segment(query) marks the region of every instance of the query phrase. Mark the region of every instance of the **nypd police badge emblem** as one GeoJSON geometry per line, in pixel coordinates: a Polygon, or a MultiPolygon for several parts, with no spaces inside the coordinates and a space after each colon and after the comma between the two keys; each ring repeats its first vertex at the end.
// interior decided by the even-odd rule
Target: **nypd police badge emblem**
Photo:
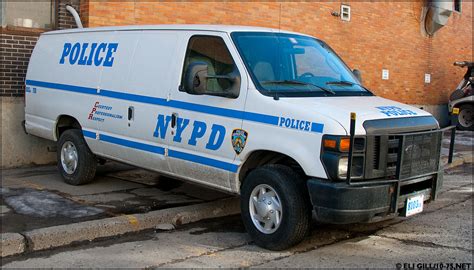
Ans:
{"type": "Polygon", "coordinates": [[[243,150],[246,144],[248,134],[245,130],[239,129],[234,129],[232,133],[232,137],[231,139],[234,150],[237,154],[237,155],[241,153],[243,150]]]}

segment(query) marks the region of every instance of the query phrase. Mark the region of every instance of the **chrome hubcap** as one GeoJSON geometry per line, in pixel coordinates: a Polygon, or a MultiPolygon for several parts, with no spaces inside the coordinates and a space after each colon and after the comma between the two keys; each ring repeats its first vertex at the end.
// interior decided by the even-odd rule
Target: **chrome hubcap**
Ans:
{"type": "Polygon", "coordinates": [[[68,141],[67,141],[62,145],[61,152],[61,163],[64,170],[67,174],[73,174],[75,171],[77,167],[78,161],[78,157],[77,150],[75,146],[72,142],[68,141]]]}
{"type": "Polygon", "coordinates": [[[268,185],[262,184],[255,187],[252,192],[250,197],[249,204],[249,210],[251,218],[256,228],[261,232],[266,234],[270,234],[276,231],[279,227],[281,223],[283,214],[280,198],[274,189],[268,185]]]}
{"type": "Polygon", "coordinates": [[[469,127],[473,125],[473,114],[472,110],[468,109],[463,109],[465,110],[461,110],[461,111],[458,118],[459,119],[459,123],[464,127],[469,127]]]}

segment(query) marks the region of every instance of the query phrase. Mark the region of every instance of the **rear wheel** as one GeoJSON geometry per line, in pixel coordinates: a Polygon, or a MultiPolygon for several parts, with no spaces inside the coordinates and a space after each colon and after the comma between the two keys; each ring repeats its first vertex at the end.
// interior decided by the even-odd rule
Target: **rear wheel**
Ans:
{"type": "Polygon", "coordinates": [[[474,130],[474,125],[473,120],[474,122],[473,115],[473,104],[465,104],[460,106],[460,110],[459,111],[457,128],[460,130],[474,130]]]}
{"type": "Polygon", "coordinates": [[[72,185],[80,185],[88,183],[94,179],[97,165],[97,159],[90,150],[85,141],[80,130],[76,129],[69,129],[62,133],[58,142],[57,152],[58,168],[65,182],[72,185]]]}
{"type": "Polygon", "coordinates": [[[241,195],[241,212],[244,224],[247,230],[257,245],[270,250],[284,250],[302,241],[309,231],[311,218],[311,209],[309,205],[309,196],[306,189],[304,181],[292,170],[288,167],[280,165],[266,165],[252,171],[246,178],[242,186],[241,195]]]}

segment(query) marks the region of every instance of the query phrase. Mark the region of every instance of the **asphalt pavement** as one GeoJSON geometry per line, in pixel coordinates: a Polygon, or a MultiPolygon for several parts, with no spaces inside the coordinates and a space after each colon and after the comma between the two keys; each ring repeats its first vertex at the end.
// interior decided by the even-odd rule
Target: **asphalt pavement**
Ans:
{"type": "Polygon", "coordinates": [[[282,252],[271,252],[255,246],[245,231],[238,215],[200,221],[204,218],[237,214],[234,206],[226,214],[221,207],[227,202],[235,203],[229,195],[191,184],[165,178],[156,173],[112,162],[100,167],[96,181],[90,184],[78,187],[65,184],[54,166],[2,170],[0,213],[1,220],[2,252],[7,249],[14,250],[2,258],[1,263],[3,267],[177,267],[348,267],[397,268],[414,269],[425,264],[456,264],[463,269],[472,269],[472,206],[473,170],[472,163],[473,132],[458,132],[456,139],[454,162],[450,165],[446,165],[448,137],[443,140],[442,161],[446,169],[443,192],[438,200],[425,206],[424,212],[410,218],[397,218],[383,222],[371,224],[337,225],[321,224],[314,221],[311,235],[300,245],[282,252]],[[44,238],[54,244],[41,247],[44,238]],[[70,241],[64,241],[68,232],[73,237],[70,241]],[[100,234],[109,228],[111,232],[100,234]],[[162,225],[161,220],[170,220],[162,225]]]}
{"type": "Polygon", "coordinates": [[[386,268],[423,269],[416,267],[431,264],[456,265],[465,267],[457,269],[471,269],[473,260],[472,233],[472,200],[473,196],[472,165],[463,165],[447,171],[445,180],[446,184],[439,200],[426,205],[423,212],[409,218],[397,218],[380,223],[348,225],[331,225],[314,222],[311,234],[304,242],[293,248],[282,252],[275,252],[262,249],[254,245],[246,233],[238,216],[209,220],[187,225],[171,231],[157,231],[114,239],[88,245],[44,252],[5,260],[4,268],[31,267],[110,267],[119,268],[132,267],[136,268],[229,267],[255,267],[326,268],[386,268]]]}

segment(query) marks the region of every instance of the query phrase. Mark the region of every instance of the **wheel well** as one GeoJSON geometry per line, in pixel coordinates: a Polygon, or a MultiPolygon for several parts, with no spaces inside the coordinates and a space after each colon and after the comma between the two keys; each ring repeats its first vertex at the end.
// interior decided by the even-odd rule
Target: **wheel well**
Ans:
{"type": "Polygon", "coordinates": [[[302,176],[306,175],[303,169],[297,161],[290,157],[284,154],[272,151],[262,150],[260,151],[256,151],[251,154],[244,163],[240,171],[239,178],[241,184],[246,177],[253,169],[269,164],[278,164],[285,165],[293,169],[297,173],[302,176]]]}
{"type": "Polygon", "coordinates": [[[460,108],[461,106],[466,105],[473,105],[474,103],[471,101],[465,101],[461,102],[455,105],[454,107],[460,108]]]}
{"type": "Polygon", "coordinates": [[[59,139],[62,133],[67,130],[70,129],[81,129],[81,127],[79,123],[74,117],[67,115],[61,115],[58,119],[56,126],[56,138],[59,139]]]}

